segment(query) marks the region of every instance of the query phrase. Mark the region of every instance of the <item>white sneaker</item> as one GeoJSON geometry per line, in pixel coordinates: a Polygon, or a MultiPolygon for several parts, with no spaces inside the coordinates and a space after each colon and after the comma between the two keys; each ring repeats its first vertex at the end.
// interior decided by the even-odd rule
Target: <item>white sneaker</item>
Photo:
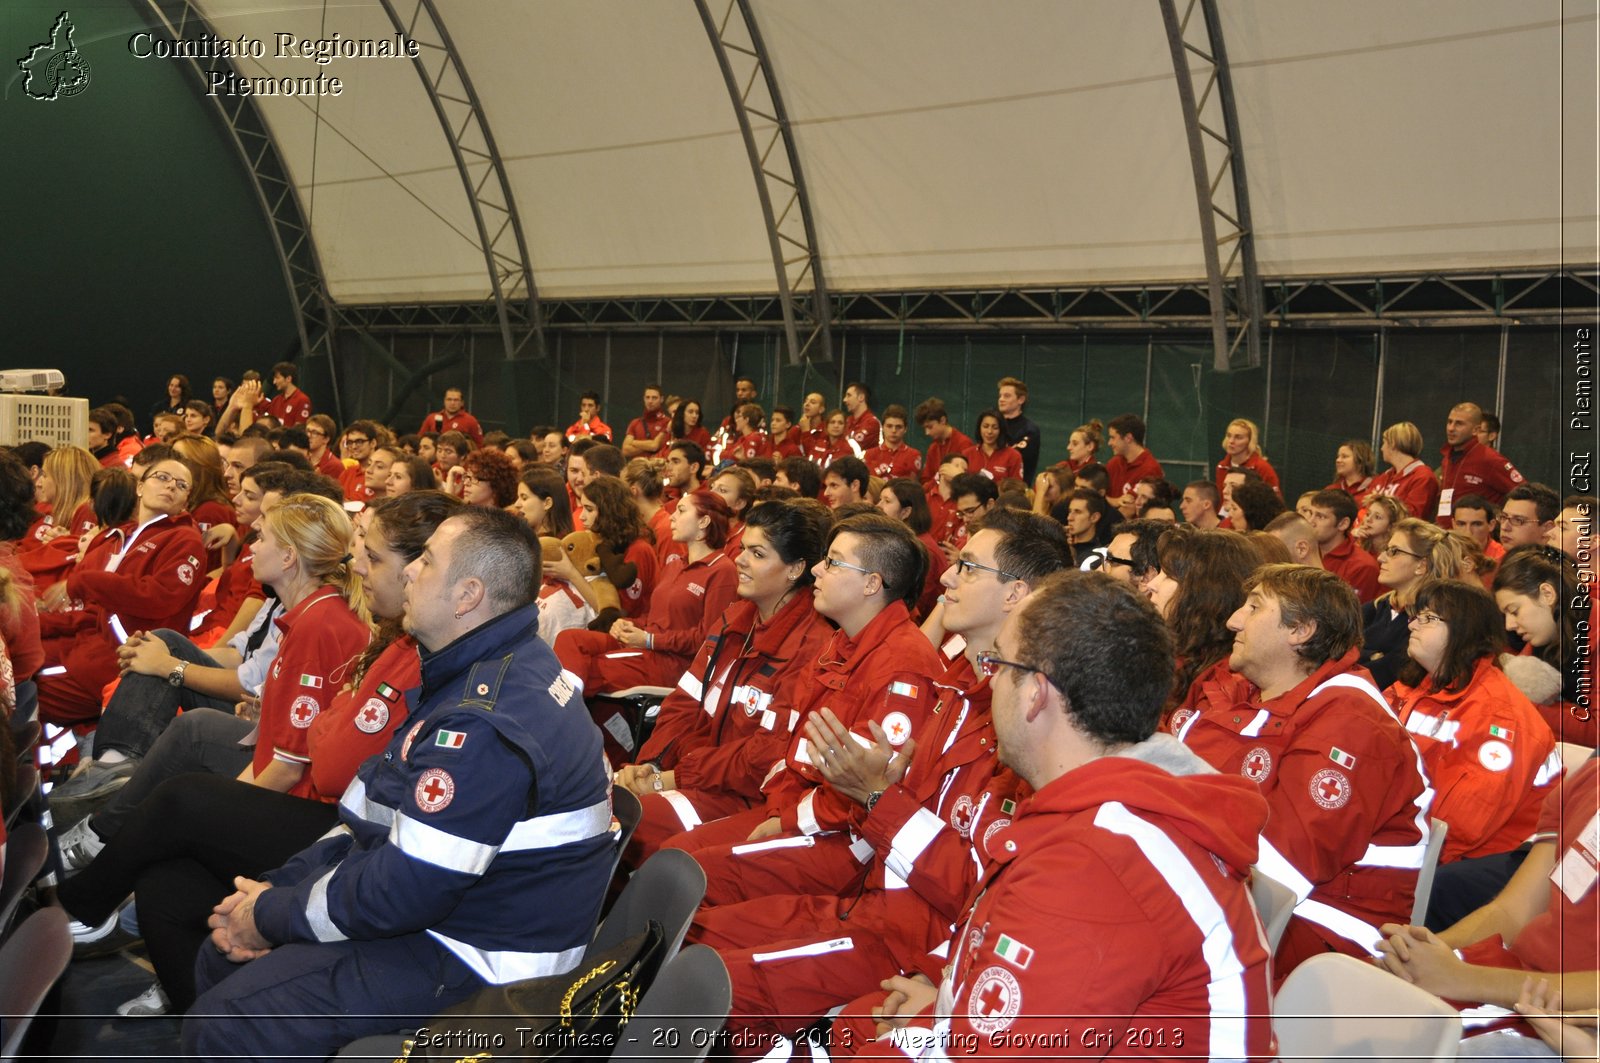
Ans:
{"type": "Polygon", "coordinates": [[[118,928],[118,913],[114,913],[102,923],[92,926],[76,920],[69,920],[69,927],[75,946],[84,946],[97,944],[109,938],[118,928]]]}
{"type": "Polygon", "coordinates": [[[137,997],[118,1006],[116,1010],[118,1015],[124,1017],[150,1017],[164,1015],[170,1011],[171,1003],[159,982],[153,982],[146,991],[137,997]]]}
{"type": "Polygon", "coordinates": [[[87,867],[104,848],[106,844],[89,826],[89,817],[85,817],[76,823],[59,837],[59,846],[63,860],[69,870],[80,870],[87,867]]]}

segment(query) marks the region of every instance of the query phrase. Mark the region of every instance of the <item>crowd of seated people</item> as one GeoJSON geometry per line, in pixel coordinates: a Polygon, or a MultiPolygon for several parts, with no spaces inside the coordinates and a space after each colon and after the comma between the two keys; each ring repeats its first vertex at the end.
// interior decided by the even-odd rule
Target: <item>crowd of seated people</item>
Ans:
{"type": "Polygon", "coordinates": [[[640,797],[645,815],[621,861],[625,875],[662,848],[688,851],[709,874],[690,938],[718,949],[734,981],[731,1054],[752,1057],[831,1022],[836,1055],[987,1054],[1063,1015],[1160,1015],[1221,1058],[1271,1059],[1270,995],[1301,961],[1328,951],[1366,957],[1454,1002],[1541,1013],[1595,1008],[1595,974],[1561,942],[1597,933],[1594,880],[1539,883],[1587,843],[1560,815],[1593,815],[1592,766],[1567,779],[1560,743],[1593,747],[1592,499],[1528,483],[1481,435],[1489,415],[1469,402],[1448,411],[1440,470],[1429,468],[1416,424],[1389,425],[1378,450],[1351,438],[1332,456],[1333,483],[1288,495],[1253,421],[1230,421],[1213,472],[1179,487],[1165,478],[1148,424],[1131,413],[1079,425],[1056,461],[1026,413],[1027,385],[1009,376],[965,436],[936,396],[874,412],[868,387],[767,407],[747,377],[723,420],[653,384],[626,429],[587,391],[572,425],[513,436],[473,417],[455,386],[413,434],[315,412],[290,362],[267,375],[214,381],[209,402],[175,375],[144,434],[125,404],[95,407],[85,447],[24,444],[0,456],[0,498],[19,502],[1,524],[0,698],[76,735],[77,758],[51,780],[68,879],[59,893],[86,955],[122,946],[129,895],[158,980],[122,1014],[189,1012],[184,1046],[204,1058],[258,1043],[328,1057],[388,1014],[417,1023],[485,986],[570,969],[604,895],[611,820],[606,778],[640,797]],[[568,705],[641,685],[671,689],[643,743],[568,705]],[[1256,873],[1294,892],[1294,917],[1269,957],[1247,891],[1256,873]],[[1424,927],[1408,925],[1435,819],[1448,827],[1424,927]],[[572,855],[559,869],[506,839],[536,836],[546,816],[566,817],[550,839],[572,855]],[[536,920],[508,928],[497,907],[547,895],[536,920]],[[1510,967],[1556,980],[1556,991],[1511,986],[1510,967]],[[538,726],[567,736],[555,759],[538,726]]]}

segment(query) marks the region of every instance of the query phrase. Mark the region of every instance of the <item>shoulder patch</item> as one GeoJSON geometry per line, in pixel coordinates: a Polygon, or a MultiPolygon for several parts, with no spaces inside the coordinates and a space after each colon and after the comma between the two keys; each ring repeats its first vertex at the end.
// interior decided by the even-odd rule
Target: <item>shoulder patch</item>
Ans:
{"type": "Polygon", "coordinates": [[[969,1022],[979,1033],[992,1035],[1008,1028],[1021,1011],[1022,995],[1020,984],[1010,971],[997,965],[986,968],[975,977],[967,1008],[969,1022]]]}

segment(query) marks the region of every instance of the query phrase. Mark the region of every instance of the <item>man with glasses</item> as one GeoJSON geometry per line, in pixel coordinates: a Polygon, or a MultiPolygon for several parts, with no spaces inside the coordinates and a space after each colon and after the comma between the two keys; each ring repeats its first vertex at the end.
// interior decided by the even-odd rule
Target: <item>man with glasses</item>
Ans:
{"type": "MultiPolygon", "coordinates": [[[[929,678],[944,670],[937,651],[912,621],[909,612],[922,590],[926,561],[923,549],[905,523],[873,512],[841,520],[830,532],[826,556],[814,569],[813,607],[839,627],[802,687],[810,694],[802,704],[772,708],[781,716],[793,709],[793,726],[825,707],[863,742],[872,743],[874,721],[896,749],[903,747],[919,730],[933,702],[929,678]]],[[[721,905],[774,894],[846,892],[860,877],[867,856],[853,849],[850,831],[853,803],[825,786],[809,741],[796,730],[784,760],[774,765],[763,787],[765,801],[747,811],[701,826],[664,844],[692,852],[707,871],[706,905],[721,905]],[[810,856],[801,874],[786,860],[769,862],[766,857],[802,845],[810,856]]]]}
{"type": "Polygon", "coordinates": [[[1525,545],[1544,543],[1561,509],[1560,496],[1551,488],[1541,483],[1522,483],[1506,494],[1500,518],[1501,542],[1506,551],[1525,545]]]}
{"type": "Polygon", "coordinates": [[[336,435],[336,425],[332,418],[325,414],[313,414],[307,421],[304,427],[308,442],[307,457],[316,472],[337,480],[346,467],[331,445],[336,435]]]}
{"type": "MultiPolygon", "coordinates": [[[[1059,523],[1042,516],[1000,508],[983,521],[942,577],[944,630],[955,637],[956,655],[936,681],[919,681],[921,699],[930,705],[925,733],[900,742],[886,724],[872,723],[868,743],[828,706],[811,715],[802,728],[812,764],[827,782],[826,792],[848,810],[849,827],[871,851],[862,891],[796,893],[792,889],[740,903],[703,908],[690,932],[694,939],[718,948],[734,982],[733,1023],[755,1042],[786,1036],[836,1005],[876,990],[882,980],[904,970],[936,970],[944,962],[931,954],[946,941],[975,880],[974,840],[1009,818],[1016,778],[995,779],[994,730],[989,718],[989,675],[980,664],[1002,626],[1044,577],[1071,566],[1072,556],[1059,523]]],[[[801,882],[808,876],[812,850],[788,847],[764,858],[770,875],[788,863],[787,881],[801,882]]]]}
{"type": "Polygon", "coordinates": [[[1161,535],[1172,525],[1167,522],[1141,518],[1119,524],[1107,548],[1102,567],[1114,580],[1131,586],[1145,594],[1149,594],[1149,581],[1160,571],[1158,545],[1161,535]]]}
{"type": "MultiPolygon", "coordinates": [[[[1173,649],[1165,624],[1143,596],[1100,573],[1065,573],[1045,581],[1001,626],[994,651],[978,659],[989,670],[998,760],[1033,790],[1011,821],[980,836],[981,882],[956,920],[947,955],[886,981],[878,1012],[890,1031],[879,1041],[915,1058],[1056,1058],[1112,1055],[1264,1061],[1273,1058],[1269,959],[1247,883],[1268,809],[1255,787],[1232,773],[1218,773],[1170,737],[1154,733],[1173,679],[1173,649]]],[[[870,1035],[853,1021],[835,1025],[836,1042],[870,1035]]]]}
{"type": "Polygon", "coordinates": [[[945,543],[943,547],[948,558],[953,562],[962,545],[975,531],[989,513],[995,509],[998,497],[998,489],[994,480],[981,474],[964,472],[949,481],[950,498],[956,514],[962,522],[953,539],[945,543]]]}
{"type": "Polygon", "coordinates": [[[1296,893],[1295,913],[1276,953],[1275,976],[1281,981],[1302,959],[1331,950],[1365,958],[1375,954],[1381,924],[1408,920],[1430,835],[1429,816],[1433,795],[1417,751],[1369,675],[1356,664],[1362,633],[1361,612],[1352,588],[1332,573],[1287,563],[1261,567],[1246,583],[1247,600],[1226,622],[1235,637],[1226,677],[1203,687],[1197,711],[1177,737],[1221,772],[1241,775],[1257,784],[1272,810],[1263,836],[1258,868],[1296,893]]]}
{"type": "Polygon", "coordinates": [[[1453,498],[1458,495],[1477,494],[1496,504],[1507,498],[1510,489],[1524,483],[1524,479],[1511,462],[1490,446],[1480,441],[1476,433],[1484,417],[1482,409],[1475,403],[1463,402],[1450,409],[1446,425],[1446,444],[1441,449],[1442,458],[1439,474],[1440,490],[1436,523],[1447,530],[1452,527],[1453,498]]]}
{"type": "Polygon", "coordinates": [[[352,460],[357,464],[344,467],[338,478],[347,501],[365,504],[371,500],[374,494],[366,483],[366,468],[381,431],[375,422],[368,420],[358,420],[347,426],[341,443],[345,457],[352,460]]]}

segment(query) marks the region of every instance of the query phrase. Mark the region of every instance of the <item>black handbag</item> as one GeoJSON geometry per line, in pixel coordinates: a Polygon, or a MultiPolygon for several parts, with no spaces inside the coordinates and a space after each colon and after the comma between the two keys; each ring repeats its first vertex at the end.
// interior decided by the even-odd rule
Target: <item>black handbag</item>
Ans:
{"type": "Polygon", "coordinates": [[[448,1008],[406,1040],[400,1060],[463,1063],[492,1060],[607,1059],[642,994],[663,964],[666,942],[661,924],[650,920],[646,929],[597,954],[586,955],[578,967],[567,973],[488,987],[448,1008]]]}

